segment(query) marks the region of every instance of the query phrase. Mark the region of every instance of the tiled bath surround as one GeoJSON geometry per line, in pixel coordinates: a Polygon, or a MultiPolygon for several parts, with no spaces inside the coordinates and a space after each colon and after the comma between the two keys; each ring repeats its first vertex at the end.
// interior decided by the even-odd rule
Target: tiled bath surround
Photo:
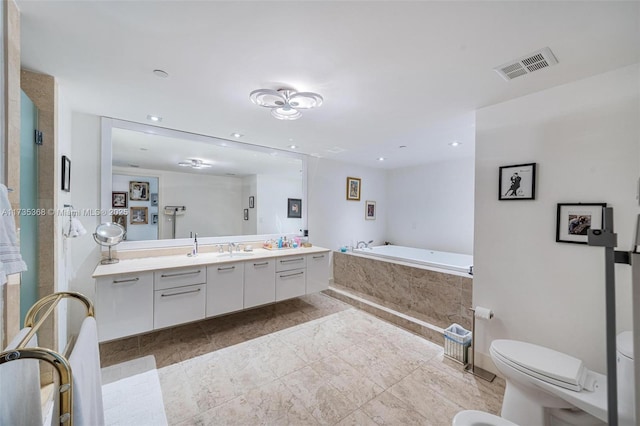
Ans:
{"type": "Polygon", "coordinates": [[[449,425],[457,412],[466,408],[499,413],[505,384],[501,379],[488,383],[462,371],[462,366],[443,357],[442,347],[323,294],[314,294],[268,306],[154,333],[101,345],[101,355],[104,366],[150,354],[156,357],[167,418],[171,425],[353,425],[364,426],[387,425],[449,425]]]}
{"type": "Polygon", "coordinates": [[[469,309],[472,303],[472,278],[456,272],[446,273],[427,269],[417,265],[413,267],[386,261],[337,252],[334,252],[334,282],[340,289],[352,291],[360,297],[368,299],[377,304],[444,329],[453,323],[458,323],[467,329],[471,328],[471,314],[469,309]]]}

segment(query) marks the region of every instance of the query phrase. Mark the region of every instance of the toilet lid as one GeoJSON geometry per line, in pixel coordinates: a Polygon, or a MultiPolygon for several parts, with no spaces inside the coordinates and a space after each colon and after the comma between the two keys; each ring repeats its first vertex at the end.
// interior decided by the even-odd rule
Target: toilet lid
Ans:
{"type": "Polygon", "coordinates": [[[467,410],[457,413],[453,420],[452,426],[478,426],[482,425],[489,426],[519,426],[508,420],[485,412],[474,410],[467,410]]]}
{"type": "Polygon", "coordinates": [[[511,340],[494,340],[491,345],[495,353],[506,363],[522,372],[547,382],[570,390],[579,391],[583,388],[587,370],[581,360],[560,352],[544,347],[529,343],[511,340]]]}

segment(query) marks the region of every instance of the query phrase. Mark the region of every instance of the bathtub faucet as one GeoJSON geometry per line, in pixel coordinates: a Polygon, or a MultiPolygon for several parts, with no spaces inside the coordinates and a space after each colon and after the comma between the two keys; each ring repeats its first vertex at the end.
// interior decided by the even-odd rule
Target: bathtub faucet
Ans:
{"type": "Polygon", "coordinates": [[[360,249],[361,248],[369,248],[369,245],[374,241],[372,240],[371,240],[367,242],[363,241],[358,241],[356,248],[360,249]]]}

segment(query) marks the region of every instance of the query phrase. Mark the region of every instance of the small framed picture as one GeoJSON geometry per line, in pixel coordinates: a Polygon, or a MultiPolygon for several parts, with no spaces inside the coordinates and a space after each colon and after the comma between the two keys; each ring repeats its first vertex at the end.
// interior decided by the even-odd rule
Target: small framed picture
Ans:
{"type": "Polygon", "coordinates": [[[557,206],[557,217],[556,242],[572,243],[577,244],[587,244],[587,231],[590,229],[602,229],[603,223],[603,207],[606,207],[606,203],[559,203],[557,206]]]}
{"type": "Polygon", "coordinates": [[[255,198],[254,196],[250,196],[249,199],[249,208],[254,208],[255,206],[255,198]]]}
{"type": "Polygon", "coordinates": [[[535,194],[536,168],[536,163],[525,164],[509,166],[504,166],[499,168],[499,200],[535,200],[535,194]]]}
{"type": "Polygon", "coordinates": [[[125,235],[126,237],[127,223],[127,215],[112,215],[112,222],[113,222],[123,227],[125,231],[125,235]]]}
{"type": "Polygon", "coordinates": [[[360,201],[361,187],[361,178],[347,177],[346,192],[346,199],[351,200],[360,201]]]}
{"type": "Polygon", "coordinates": [[[157,213],[153,213],[151,217],[151,223],[153,224],[157,224],[158,222],[158,215],[157,213]]]}
{"type": "Polygon", "coordinates": [[[148,224],[148,207],[132,207],[129,209],[130,215],[130,225],[144,225],[148,224]]]}
{"type": "Polygon", "coordinates": [[[129,186],[129,197],[130,201],[149,201],[149,182],[130,181],[129,186]]]}
{"type": "Polygon", "coordinates": [[[71,163],[69,157],[62,155],[62,166],[61,187],[62,191],[70,192],[70,175],[71,163]]]}
{"type": "Polygon", "coordinates": [[[249,209],[244,209],[244,219],[245,221],[249,220],[249,209]]]}
{"type": "Polygon", "coordinates": [[[365,201],[365,219],[370,220],[375,220],[376,218],[376,203],[375,201],[371,201],[367,200],[369,201],[365,201]]]}
{"type": "Polygon", "coordinates": [[[151,193],[150,196],[150,202],[151,206],[157,206],[158,204],[158,193],[151,193]]]}
{"type": "Polygon", "coordinates": [[[301,207],[301,199],[293,199],[289,198],[288,201],[287,217],[290,218],[300,218],[302,217],[301,212],[302,214],[301,207]]]}
{"type": "Polygon", "coordinates": [[[127,206],[127,192],[112,192],[112,207],[115,208],[126,208],[127,206]]]}

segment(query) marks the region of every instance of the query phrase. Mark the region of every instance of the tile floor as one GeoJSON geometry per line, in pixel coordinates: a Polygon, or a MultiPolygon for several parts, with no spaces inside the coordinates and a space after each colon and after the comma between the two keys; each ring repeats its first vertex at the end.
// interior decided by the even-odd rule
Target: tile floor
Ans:
{"type": "Polygon", "coordinates": [[[175,425],[380,425],[450,425],[454,415],[462,409],[477,409],[493,413],[499,413],[505,382],[498,378],[491,384],[464,372],[460,364],[444,358],[442,347],[323,294],[315,294],[273,305],[101,345],[102,367],[153,354],[156,359],[168,421],[175,425]]]}

